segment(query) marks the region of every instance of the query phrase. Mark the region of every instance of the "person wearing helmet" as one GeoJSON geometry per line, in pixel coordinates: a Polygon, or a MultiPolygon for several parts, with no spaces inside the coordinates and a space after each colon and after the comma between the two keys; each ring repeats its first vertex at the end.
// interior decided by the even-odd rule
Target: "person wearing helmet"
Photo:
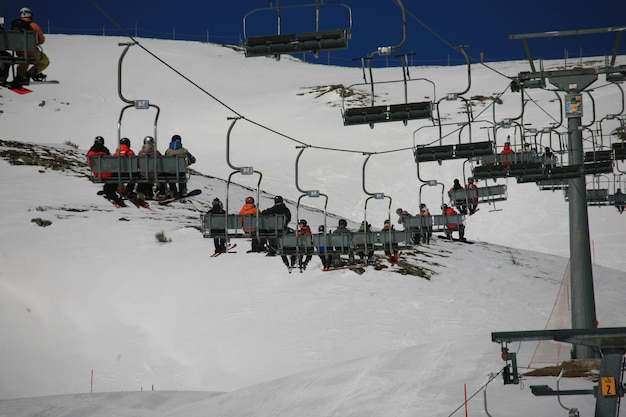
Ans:
{"type": "MultiPolygon", "coordinates": [[[[119,156],[123,157],[128,156],[135,156],[134,151],[130,148],[131,144],[130,139],[125,137],[120,140],[119,145],[114,154],[114,156],[119,156]]],[[[118,190],[119,194],[124,194],[130,197],[134,195],[135,182],[128,182],[125,187],[118,190]]]]}
{"type": "MultiPolygon", "coordinates": [[[[157,150],[155,148],[155,142],[153,136],[145,136],[142,147],[138,152],[138,156],[143,157],[143,159],[147,160],[149,156],[159,156],[162,154],[157,150]]],[[[154,198],[154,183],[150,182],[141,182],[137,184],[137,193],[141,194],[146,199],[150,199],[154,198]]],[[[160,199],[165,198],[165,183],[163,183],[158,185],[158,193],[157,200],[160,199]]],[[[144,166],[153,167],[155,166],[149,163],[144,166]]]]}
{"type": "MultiPolygon", "coordinates": [[[[168,148],[165,152],[165,156],[176,155],[184,155],[187,165],[190,165],[196,162],[196,158],[185,148],[182,145],[182,139],[180,135],[176,134],[172,136],[171,141],[168,148]]],[[[186,181],[182,181],[177,184],[172,182],[169,184],[171,192],[173,193],[175,197],[179,198],[187,194],[187,186],[186,181]]]]}
{"type": "MultiPolygon", "coordinates": [[[[46,80],[46,75],[42,73],[48,66],[50,62],[46,54],[38,47],[36,50],[28,51],[27,52],[17,51],[18,56],[26,56],[35,58],[35,63],[29,69],[30,63],[22,63],[17,65],[16,75],[13,84],[27,84],[30,80],[41,81],[46,80]]],[[[14,20],[11,25],[12,30],[27,30],[36,32],[36,42],[38,46],[45,42],[45,36],[40,26],[33,21],[33,13],[28,7],[23,7],[19,13],[19,18],[14,20]]]]}
{"type": "MultiPolygon", "coordinates": [[[[398,247],[398,243],[389,243],[389,236],[381,236],[381,240],[383,240],[383,244],[384,252],[387,258],[392,265],[396,265],[394,264],[397,263],[399,254],[398,247]]],[[[384,221],[384,225],[382,229],[381,235],[386,232],[387,233],[393,232],[395,230],[389,219],[384,221]]]]}
{"type": "Polygon", "coordinates": [[[339,254],[347,251],[348,255],[348,260],[349,264],[354,264],[355,260],[352,245],[350,244],[352,232],[347,228],[347,221],[344,219],[340,219],[338,222],[338,227],[333,232],[333,234],[343,234],[348,235],[342,241],[343,245],[338,247],[334,247],[335,252],[337,252],[333,254],[333,266],[338,267],[343,266],[344,263],[339,254]]]}
{"type": "MultiPolygon", "coordinates": [[[[405,220],[406,218],[412,216],[412,214],[407,211],[402,209],[403,208],[398,208],[395,213],[399,216],[397,222],[399,224],[403,224],[404,226],[405,220]]],[[[414,232],[412,237],[413,241],[416,245],[420,243],[420,229],[418,228],[411,228],[414,232]]],[[[404,227],[406,231],[407,229],[406,224],[404,227]]]]}
{"type": "MultiPolygon", "coordinates": [[[[311,235],[312,233],[307,221],[304,219],[300,219],[298,223],[298,227],[297,235],[311,235]]],[[[300,271],[306,270],[308,264],[312,258],[312,254],[308,253],[306,256],[302,254],[299,257],[298,263],[300,271]]],[[[312,240],[308,239],[310,240],[307,245],[310,248],[312,248],[312,240]]]]}
{"type": "MultiPolygon", "coordinates": [[[[288,225],[291,220],[291,212],[289,208],[284,204],[283,197],[279,195],[274,197],[274,205],[271,207],[262,211],[260,215],[270,215],[285,214],[285,222],[283,226],[283,232],[288,233],[289,229],[288,225]]],[[[277,247],[277,243],[276,239],[268,239],[268,252],[266,256],[276,256],[275,248],[277,247]]],[[[277,227],[281,227],[278,224],[277,227]]]]}
{"type": "Polygon", "coordinates": [[[426,221],[427,226],[422,228],[420,232],[421,236],[421,241],[426,244],[429,244],[432,236],[432,220],[430,212],[428,208],[424,202],[419,205],[420,211],[420,217],[426,217],[429,219],[428,221],[422,220],[423,225],[426,221]]]}
{"type": "Polygon", "coordinates": [[[512,163],[514,158],[514,151],[511,147],[510,139],[510,135],[508,135],[500,156],[500,162],[507,165],[512,163]]]}
{"type": "MultiPolygon", "coordinates": [[[[448,239],[452,239],[452,233],[457,230],[459,234],[459,241],[465,241],[464,235],[465,227],[463,223],[454,221],[449,221],[446,225],[446,236],[448,239]]],[[[458,215],[459,213],[453,208],[446,205],[448,204],[442,204],[441,209],[442,207],[443,215],[448,216],[458,215]]]]}
{"type": "Polygon", "coordinates": [[[466,188],[468,206],[469,214],[472,215],[478,210],[478,189],[472,177],[468,177],[468,183],[465,188],[466,188]]]}
{"type": "MultiPolygon", "coordinates": [[[[227,251],[226,241],[224,236],[214,237],[214,254],[223,253],[227,251]]],[[[212,202],[212,206],[210,210],[208,210],[207,214],[224,214],[225,212],[223,205],[220,199],[216,197],[212,202]]],[[[225,230],[218,230],[212,229],[212,233],[213,232],[220,234],[225,234],[225,230]]]]}
{"type": "Polygon", "coordinates": [[[454,204],[459,209],[462,214],[467,214],[467,203],[465,191],[464,187],[460,183],[459,179],[455,179],[453,185],[449,190],[448,194],[451,200],[454,204]]]}
{"type": "MultiPolygon", "coordinates": [[[[109,156],[110,152],[104,143],[104,139],[102,136],[98,136],[94,139],[94,143],[87,153],[87,161],[88,165],[92,170],[94,178],[107,179],[114,175],[110,172],[93,172],[95,165],[95,157],[102,156],[109,156]]],[[[103,192],[105,197],[112,202],[120,206],[124,206],[124,203],[120,196],[116,193],[117,185],[114,183],[107,183],[105,182],[103,186],[103,192]]]]}
{"type": "MultiPolygon", "coordinates": [[[[358,250],[357,254],[362,262],[366,262],[373,259],[374,252],[372,246],[369,251],[368,249],[367,256],[364,250],[358,250]]],[[[359,227],[358,232],[360,233],[371,232],[371,225],[370,223],[366,221],[362,221],[359,227]]],[[[370,241],[368,238],[368,242],[370,241]]]]}
{"type": "Polygon", "coordinates": [[[251,196],[247,196],[244,204],[240,210],[239,213],[242,219],[242,225],[244,233],[250,234],[252,238],[251,249],[247,253],[256,252],[263,252],[265,249],[265,244],[264,239],[256,235],[256,229],[254,228],[246,227],[246,221],[251,222],[256,222],[250,218],[253,216],[257,216],[258,210],[255,204],[255,199],[251,196]]]}
{"type": "Polygon", "coordinates": [[[318,235],[320,235],[319,241],[319,245],[317,248],[319,255],[318,255],[322,263],[323,271],[328,271],[331,265],[331,256],[326,253],[324,241],[325,240],[321,238],[325,235],[325,225],[318,225],[318,235]]]}

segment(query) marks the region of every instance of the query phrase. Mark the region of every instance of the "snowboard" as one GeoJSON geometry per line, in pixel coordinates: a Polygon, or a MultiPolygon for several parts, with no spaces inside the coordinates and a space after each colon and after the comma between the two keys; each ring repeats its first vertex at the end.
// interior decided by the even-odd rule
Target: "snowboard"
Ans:
{"type": "Polygon", "coordinates": [[[61,83],[57,80],[46,80],[40,81],[30,80],[29,83],[25,83],[28,84],[32,85],[39,84],[59,84],[61,83]]]}
{"type": "Polygon", "coordinates": [[[179,200],[194,196],[201,194],[202,191],[199,189],[195,189],[191,191],[190,191],[186,194],[177,198],[174,197],[168,198],[161,200],[156,200],[158,204],[162,205],[166,205],[179,200]]]}

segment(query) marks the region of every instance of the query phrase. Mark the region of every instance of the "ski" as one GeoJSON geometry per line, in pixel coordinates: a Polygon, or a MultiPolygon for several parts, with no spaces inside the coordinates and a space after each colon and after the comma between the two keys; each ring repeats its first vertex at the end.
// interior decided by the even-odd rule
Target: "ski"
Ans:
{"type": "Polygon", "coordinates": [[[124,203],[123,199],[119,198],[109,198],[109,197],[105,195],[103,191],[99,191],[98,194],[99,195],[103,196],[106,200],[113,204],[116,208],[126,207],[125,203],[124,203]]]}
{"type": "Polygon", "coordinates": [[[149,205],[144,198],[137,195],[132,196],[127,199],[132,203],[138,208],[143,208],[151,210],[150,206],[149,205]]]}
{"type": "Polygon", "coordinates": [[[168,198],[161,200],[155,200],[158,204],[162,205],[166,205],[175,201],[181,200],[190,197],[195,196],[201,194],[202,191],[199,189],[194,189],[186,194],[177,198],[174,197],[168,198]]]}
{"type": "Polygon", "coordinates": [[[224,253],[237,253],[234,251],[230,251],[233,249],[238,245],[235,243],[229,243],[227,246],[226,252],[216,252],[213,254],[209,256],[212,257],[217,257],[224,253]]]}

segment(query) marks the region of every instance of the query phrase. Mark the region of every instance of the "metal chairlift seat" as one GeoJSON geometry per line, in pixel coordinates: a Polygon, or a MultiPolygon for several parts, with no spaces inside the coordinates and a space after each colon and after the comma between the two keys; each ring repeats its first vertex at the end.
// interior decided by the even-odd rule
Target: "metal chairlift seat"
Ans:
{"type": "Polygon", "coordinates": [[[616,142],[612,144],[612,148],[614,153],[614,156],[615,160],[619,160],[624,161],[626,158],[626,142],[616,142]]]}
{"type": "Polygon", "coordinates": [[[476,142],[462,143],[454,145],[428,146],[417,146],[414,151],[415,161],[418,162],[437,161],[453,159],[466,159],[481,156],[488,156],[493,155],[493,143],[490,141],[486,141],[482,142],[476,142]]]}
{"type": "MultiPolygon", "coordinates": [[[[591,189],[587,189],[586,192],[587,206],[606,206],[611,204],[609,198],[608,189],[601,188],[597,189],[593,188],[591,189]]],[[[569,201],[569,189],[564,189],[564,195],[565,201],[569,201]]]]}
{"type": "Polygon", "coordinates": [[[410,120],[426,119],[432,117],[432,102],[414,102],[412,103],[404,103],[398,104],[373,106],[354,108],[348,108],[343,111],[343,118],[345,126],[368,124],[373,127],[375,123],[398,121],[408,122],[410,120]]]}
{"type": "MultiPolygon", "coordinates": [[[[245,15],[243,20],[244,38],[242,43],[244,51],[246,57],[275,56],[278,60],[281,54],[293,54],[310,52],[316,54],[320,52],[347,49],[351,34],[352,16],[351,8],[341,3],[322,3],[294,5],[281,7],[279,0],[276,6],[255,9],[245,15]],[[310,7],[315,8],[315,31],[281,34],[282,10],[306,9],[310,7]],[[248,17],[254,14],[268,12],[277,15],[278,33],[269,35],[257,36],[248,36],[248,17]],[[320,6],[340,6],[345,8],[347,12],[347,24],[345,28],[326,30],[321,30],[320,6]]],[[[298,16],[298,24],[302,23],[303,16],[298,16]]]]}
{"type": "Polygon", "coordinates": [[[219,214],[206,213],[201,216],[203,237],[208,238],[232,238],[253,237],[276,238],[285,234],[285,226],[286,218],[284,214],[261,215],[257,215],[219,214]]]}
{"type": "Polygon", "coordinates": [[[94,156],[90,157],[90,164],[92,171],[92,175],[91,180],[96,183],[114,183],[131,180],[169,183],[171,182],[182,183],[187,181],[187,163],[186,158],[182,155],[164,155],[162,156],[94,156]]]}
{"type": "Polygon", "coordinates": [[[37,51],[36,32],[34,31],[4,30],[0,32],[0,50],[8,52],[8,55],[0,54],[0,63],[8,65],[26,63],[31,64],[37,61],[37,56],[28,56],[28,52],[37,51]]]}
{"type": "Polygon", "coordinates": [[[452,205],[456,206],[460,203],[466,204],[474,199],[476,203],[488,203],[496,201],[505,201],[508,197],[506,185],[503,184],[493,185],[494,186],[478,187],[475,189],[453,190],[448,193],[452,205]]]}
{"type": "Polygon", "coordinates": [[[243,46],[246,57],[270,56],[272,55],[304,53],[308,52],[315,53],[326,51],[346,49],[348,47],[349,33],[347,29],[338,29],[334,30],[301,33],[281,34],[266,36],[249,37],[244,43],[243,46]]]}

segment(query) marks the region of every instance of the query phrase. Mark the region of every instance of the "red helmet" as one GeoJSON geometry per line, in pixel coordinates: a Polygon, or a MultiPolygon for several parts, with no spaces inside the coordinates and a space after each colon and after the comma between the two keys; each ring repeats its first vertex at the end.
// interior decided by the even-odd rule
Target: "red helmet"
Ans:
{"type": "Polygon", "coordinates": [[[255,201],[253,197],[249,196],[247,198],[246,196],[245,203],[248,204],[254,204],[254,200],[255,201]]]}

